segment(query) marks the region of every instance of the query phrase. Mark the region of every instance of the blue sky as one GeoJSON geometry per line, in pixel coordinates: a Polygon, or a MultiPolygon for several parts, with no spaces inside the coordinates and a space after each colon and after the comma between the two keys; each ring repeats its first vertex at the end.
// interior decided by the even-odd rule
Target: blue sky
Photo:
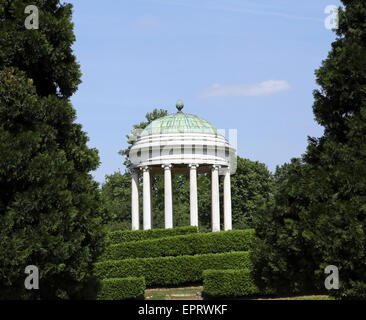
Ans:
{"type": "Polygon", "coordinates": [[[76,41],[74,50],[83,72],[82,83],[72,100],[78,119],[90,138],[89,146],[98,148],[102,164],[93,174],[98,182],[103,182],[106,175],[119,170],[124,171],[123,159],[117,152],[126,146],[125,135],[129,133],[133,124],[143,121],[145,114],[156,108],[166,108],[170,113],[176,112],[175,103],[179,98],[185,102],[184,111],[204,118],[220,129],[237,129],[238,155],[265,163],[270,170],[302,154],[306,150],[307,136],[320,136],[323,130],[315,123],[312,111],[313,98],[312,92],[316,87],[314,71],[326,57],[335,35],[323,25],[327,15],[324,11],[327,5],[340,5],[340,1],[308,0],[297,1],[283,0],[134,0],[127,1],[105,0],[69,0],[74,6],[74,17],[76,41]]]}

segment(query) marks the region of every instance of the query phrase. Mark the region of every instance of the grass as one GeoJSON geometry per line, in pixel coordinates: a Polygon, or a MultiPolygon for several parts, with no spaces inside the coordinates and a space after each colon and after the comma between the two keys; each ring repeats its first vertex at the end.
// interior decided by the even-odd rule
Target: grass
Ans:
{"type": "Polygon", "coordinates": [[[290,298],[287,300],[335,300],[335,298],[327,296],[311,296],[309,297],[296,297],[290,298]]]}
{"type": "Polygon", "coordinates": [[[198,287],[193,287],[173,288],[169,288],[149,289],[145,290],[145,299],[148,300],[201,300],[201,293],[203,288],[200,286],[198,287]]]}
{"type": "MultiPolygon", "coordinates": [[[[196,287],[190,287],[170,288],[166,288],[146,289],[145,294],[145,299],[148,300],[202,300],[201,294],[203,289],[201,285],[196,287]]],[[[318,300],[327,301],[332,300],[336,300],[332,297],[321,295],[312,295],[307,296],[286,297],[266,298],[256,298],[252,300],[318,300]]],[[[244,299],[250,299],[252,298],[246,297],[241,298],[244,299]]],[[[235,298],[238,299],[240,300],[240,298],[235,298]]]]}

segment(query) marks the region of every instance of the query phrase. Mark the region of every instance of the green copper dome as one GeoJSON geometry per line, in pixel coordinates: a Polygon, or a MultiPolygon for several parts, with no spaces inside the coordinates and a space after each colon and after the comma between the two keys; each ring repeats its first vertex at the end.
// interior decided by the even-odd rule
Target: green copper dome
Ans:
{"type": "Polygon", "coordinates": [[[140,136],[146,136],[154,134],[179,133],[196,133],[217,134],[217,131],[215,127],[207,121],[194,115],[181,112],[179,112],[155,120],[148,125],[144,130],[140,136]]]}

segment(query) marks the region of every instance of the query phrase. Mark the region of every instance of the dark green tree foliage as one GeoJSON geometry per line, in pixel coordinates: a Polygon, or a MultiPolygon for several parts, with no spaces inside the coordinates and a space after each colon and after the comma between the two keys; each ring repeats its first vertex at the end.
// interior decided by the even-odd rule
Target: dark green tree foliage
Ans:
{"type": "Polygon", "coordinates": [[[0,66],[2,70],[5,67],[16,67],[25,72],[27,78],[33,79],[38,94],[44,96],[57,94],[62,97],[69,97],[76,91],[80,82],[80,66],[76,63],[76,59],[72,51],[71,47],[75,40],[71,19],[72,15],[72,5],[68,4],[60,5],[60,0],[36,0],[31,2],[23,0],[0,0],[0,66]],[[24,24],[27,14],[24,13],[26,7],[31,4],[37,6],[39,10],[39,30],[26,30],[24,24]]]}
{"type": "Polygon", "coordinates": [[[311,178],[311,172],[308,165],[304,165],[300,159],[293,159],[291,163],[277,168],[274,177],[275,186],[271,200],[258,199],[257,206],[257,212],[254,216],[254,225],[257,237],[253,245],[252,259],[255,266],[254,271],[258,284],[264,290],[270,289],[278,294],[289,294],[311,292],[322,289],[324,281],[323,272],[316,277],[314,272],[318,269],[316,261],[320,261],[319,253],[309,233],[314,231],[317,227],[316,223],[308,215],[308,206],[314,200],[312,191],[320,187],[311,178]],[[312,183],[311,188],[308,183],[312,183]]]}
{"type": "MultiPolygon", "coordinates": [[[[257,207],[257,201],[260,199],[269,199],[273,185],[273,179],[271,174],[264,164],[239,157],[237,157],[237,170],[231,178],[232,198],[232,207],[233,227],[236,229],[244,229],[251,228],[253,225],[252,218],[256,215],[257,207]]],[[[223,193],[222,195],[222,213],[223,211],[223,193]]],[[[223,183],[220,188],[223,192],[223,183]]]]}
{"type": "Polygon", "coordinates": [[[104,238],[103,224],[107,217],[100,209],[100,198],[98,187],[89,172],[96,169],[99,163],[98,151],[87,147],[88,138],[79,124],[74,123],[76,116],[68,98],[78,87],[80,72],[70,48],[74,38],[72,29],[70,5],[60,5],[58,1],[32,1],[40,9],[40,30],[25,30],[24,25],[26,1],[1,1],[0,3],[0,227],[0,299],[12,299],[39,298],[43,299],[91,297],[89,291],[92,278],[92,265],[103,250],[104,238]],[[25,269],[29,265],[36,265],[40,272],[40,289],[29,291],[24,289],[25,269]]]}
{"type": "MultiPolygon", "coordinates": [[[[320,69],[316,72],[318,84],[323,88],[315,93],[314,112],[316,119],[325,129],[325,134],[320,140],[311,139],[305,159],[306,162],[317,168],[316,173],[317,177],[323,177],[320,191],[327,191],[318,194],[320,217],[316,217],[319,229],[314,230],[313,237],[319,238],[319,244],[324,264],[333,264],[339,267],[341,282],[341,289],[332,293],[341,298],[359,298],[366,299],[366,263],[365,252],[366,238],[365,234],[366,228],[366,2],[361,0],[352,1],[344,0],[345,10],[340,10],[338,38],[332,45],[332,50],[320,69]]],[[[314,216],[317,208],[311,207],[310,213],[314,216]]]]}
{"type": "Polygon", "coordinates": [[[106,210],[113,220],[113,222],[109,228],[111,232],[115,229],[124,230],[131,230],[131,175],[128,173],[122,174],[119,172],[115,172],[114,174],[106,176],[106,180],[102,187],[102,191],[103,203],[106,210]]]}
{"type": "Polygon", "coordinates": [[[278,286],[278,281],[282,280],[282,286],[288,289],[295,289],[295,282],[298,290],[311,286],[324,289],[324,267],[333,263],[340,269],[340,289],[330,293],[342,299],[353,298],[366,298],[365,220],[366,216],[366,2],[361,0],[342,1],[345,7],[339,14],[339,27],[337,37],[327,58],[316,72],[317,81],[321,88],[313,93],[315,100],[313,109],[317,122],[324,127],[324,135],[318,139],[310,138],[307,151],[302,161],[296,161],[282,169],[278,174],[284,174],[275,193],[274,201],[267,209],[266,221],[259,222],[256,226],[260,239],[258,250],[253,256],[258,270],[262,267],[263,272],[258,275],[268,285],[278,286]]]}

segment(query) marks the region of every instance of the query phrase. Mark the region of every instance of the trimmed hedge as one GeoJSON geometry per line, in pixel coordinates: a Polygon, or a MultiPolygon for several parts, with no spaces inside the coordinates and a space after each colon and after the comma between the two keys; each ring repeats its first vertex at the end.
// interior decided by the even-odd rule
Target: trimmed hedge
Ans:
{"type": "Polygon", "coordinates": [[[251,249],[251,245],[254,234],[254,230],[240,230],[220,232],[210,233],[199,233],[141,241],[132,241],[108,246],[99,261],[112,260],[118,260],[130,258],[140,258],[157,257],[172,256],[189,255],[213,253],[221,253],[235,251],[246,251],[251,249]]]}
{"type": "Polygon", "coordinates": [[[182,227],[170,229],[162,229],[140,230],[134,230],[136,231],[129,230],[125,230],[110,232],[107,235],[107,240],[109,244],[119,244],[125,242],[134,241],[138,241],[151,239],[155,239],[165,237],[181,235],[193,233],[198,233],[198,227],[186,226],[188,227],[182,227]]]}
{"type": "Polygon", "coordinates": [[[188,283],[197,282],[202,280],[202,272],[208,268],[223,269],[236,269],[253,268],[249,256],[249,251],[244,252],[236,252],[216,254],[206,254],[191,256],[165,257],[151,258],[142,258],[119,260],[113,260],[95,263],[95,274],[99,279],[112,278],[121,278],[133,276],[133,277],[144,276],[147,286],[160,285],[174,285],[188,283]]]}
{"type": "Polygon", "coordinates": [[[237,297],[255,295],[260,294],[260,290],[255,284],[249,269],[241,269],[237,270],[207,270],[203,272],[203,291],[207,296],[214,297],[237,297]]]}
{"type": "Polygon", "coordinates": [[[140,298],[144,296],[145,288],[146,288],[145,279],[142,277],[130,277],[126,278],[114,278],[102,280],[102,285],[97,297],[98,300],[114,300],[133,299],[140,298]]]}

